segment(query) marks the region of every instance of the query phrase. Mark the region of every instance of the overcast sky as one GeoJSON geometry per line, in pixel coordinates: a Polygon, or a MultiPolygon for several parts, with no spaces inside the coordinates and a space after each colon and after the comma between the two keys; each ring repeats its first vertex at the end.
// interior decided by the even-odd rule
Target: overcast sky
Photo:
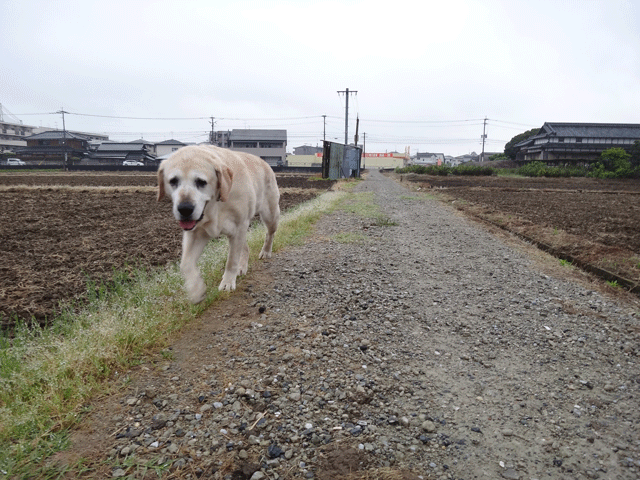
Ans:
{"type": "Polygon", "coordinates": [[[326,139],[344,143],[345,95],[337,91],[358,91],[349,98],[349,142],[353,142],[357,115],[360,120],[360,144],[365,139],[367,152],[404,151],[439,152],[454,156],[482,150],[483,119],[488,118],[486,152],[500,151],[513,136],[547,122],[585,122],[640,123],[640,0],[560,0],[330,1],[320,0],[262,1],[214,0],[192,1],[19,1],[0,0],[0,104],[7,110],[28,125],[62,128],[62,116],[50,113],[66,109],[66,129],[108,134],[112,140],[128,141],[143,137],[150,140],[206,141],[210,116],[215,117],[215,130],[239,128],[287,129],[289,150],[299,145],[321,145],[326,114],[326,139]]]}

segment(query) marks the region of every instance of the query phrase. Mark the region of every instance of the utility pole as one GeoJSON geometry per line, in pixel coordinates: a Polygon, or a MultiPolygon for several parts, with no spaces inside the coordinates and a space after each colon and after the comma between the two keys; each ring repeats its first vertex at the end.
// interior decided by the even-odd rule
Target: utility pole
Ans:
{"type": "Polygon", "coordinates": [[[323,142],[326,141],[326,119],[327,115],[322,115],[323,119],[323,142]]]}
{"type": "Polygon", "coordinates": [[[63,138],[64,160],[64,166],[65,170],[68,170],[68,156],[66,144],[66,132],[65,117],[64,115],[69,112],[64,111],[63,106],[62,109],[56,113],[62,114],[63,128],[63,138]]]}
{"type": "Polygon", "coordinates": [[[485,135],[487,119],[486,117],[484,118],[483,127],[482,144],[482,148],[481,161],[484,162],[485,140],[487,137],[486,133],[485,135]]]}
{"type": "Polygon", "coordinates": [[[349,95],[350,93],[355,94],[357,94],[357,91],[351,91],[351,93],[347,87],[345,91],[338,91],[338,94],[345,94],[346,101],[345,118],[345,146],[349,145],[348,144],[348,119],[349,99],[349,95]]]}
{"type": "Polygon", "coordinates": [[[363,169],[367,168],[366,167],[366,132],[363,132],[363,169]]]}
{"type": "Polygon", "coordinates": [[[211,126],[210,143],[215,146],[214,129],[215,121],[215,117],[211,116],[211,122],[210,120],[211,126]]]}

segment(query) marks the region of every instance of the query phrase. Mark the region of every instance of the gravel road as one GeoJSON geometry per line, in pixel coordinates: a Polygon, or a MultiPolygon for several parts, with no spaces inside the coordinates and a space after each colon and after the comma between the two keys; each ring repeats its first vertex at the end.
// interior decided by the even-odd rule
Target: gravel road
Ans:
{"type": "Polygon", "coordinates": [[[97,406],[92,422],[76,436],[76,442],[99,447],[114,477],[140,478],[154,466],[167,478],[286,479],[290,478],[341,479],[635,479],[640,477],[640,371],[638,367],[640,328],[637,303],[602,295],[596,287],[571,279],[570,270],[515,239],[496,236],[437,201],[405,190],[403,186],[374,171],[354,191],[369,192],[390,221],[378,222],[339,210],[320,220],[315,235],[307,244],[280,251],[270,260],[252,268],[235,293],[212,308],[173,345],[168,355],[137,368],[125,390],[97,406]]]}

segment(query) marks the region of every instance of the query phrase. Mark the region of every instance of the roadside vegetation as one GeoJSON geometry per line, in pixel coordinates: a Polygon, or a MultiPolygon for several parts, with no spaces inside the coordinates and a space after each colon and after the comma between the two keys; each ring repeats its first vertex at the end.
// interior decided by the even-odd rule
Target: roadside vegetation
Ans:
{"type": "MultiPolygon", "coordinates": [[[[638,152],[629,153],[621,148],[612,148],[604,151],[597,162],[581,162],[577,161],[573,164],[560,166],[552,166],[540,161],[533,161],[516,168],[496,168],[489,166],[461,165],[456,167],[431,165],[427,166],[421,165],[413,165],[403,168],[396,168],[396,173],[405,174],[410,173],[445,176],[450,175],[484,176],[499,175],[514,175],[528,177],[587,177],[604,179],[623,178],[640,178],[640,146],[637,147],[638,152]]],[[[490,159],[500,161],[508,159],[505,155],[496,155],[490,159]]]]}
{"type": "MultiPolygon", "coordinates": [[[[124,275],[117,275],[108,288],[88,285],[91,298],[90,303],[78,311],[71,307],[48,328],[39,328],[21,323],[9,334],[0,334],[0,478],[55,478],[61,473],[53,467],[46,467],[44,460],[67,445],[69,429],[79,421],[88,400],[113,385],[127,383],[127,369],[141,362],[147,354],[161,350],[180,329],[194,319],[215,301],[228,295],[217,290],[227,253],[227,240],[210,242],[200,261],[203,276],[209,288],[207,298],[199,305],[190,305],[183,291],[183,282],[177,266],[152,272],[142,270],[124,275]]],[[[274,251],[303,242],[323,212],[332,209],[345,192],[328,192],[313,200],[289,211],[282,217],[274,243],[274,251]]],[[[265,234],[263,224],[258,224],[250,229],[249,240],[252,262],[256,262],[265,234]]]]}
{"type": "Polygon", "coordinates": [[[444,165],[412,165],[404,168],[396,168],[395,173],[405,174],[410,173],[442,176],[453,175],[484,176],[496,175],[496,169],[489,167],[467,165],[463,165],[455,167],[444,165]]]}

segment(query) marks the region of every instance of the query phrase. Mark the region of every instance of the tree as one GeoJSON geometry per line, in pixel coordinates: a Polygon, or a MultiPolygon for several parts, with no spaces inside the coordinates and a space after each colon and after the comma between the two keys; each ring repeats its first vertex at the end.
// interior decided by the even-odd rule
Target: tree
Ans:
{"type": "Polygon", "coordinates": [[[504,150],[504,154],[510,158],[510,159],[515,160],[518,149],[514,148],[516,144],[531,137],[539,133],[540,129],[532,129],[527,131],[513,137],[505,146],[504,150]]]}
{"type": "Polygon", "coordinates": [[[632,167],[637,168],[635,167],[640,167],[640,141],[636,140],[630,150],[630,156],[629,160],[631,164],[632,167]]]}
{"type": "Polygon", "coordinates": [[[628,177],[632,175],[633,170],[629,161],[630,154],[621,148],[609,148],[611,149],[604,150],[601,155],[601,161],[597,162],[593,165],[589,175],[598,178],[617,178],[628,177]]]}

